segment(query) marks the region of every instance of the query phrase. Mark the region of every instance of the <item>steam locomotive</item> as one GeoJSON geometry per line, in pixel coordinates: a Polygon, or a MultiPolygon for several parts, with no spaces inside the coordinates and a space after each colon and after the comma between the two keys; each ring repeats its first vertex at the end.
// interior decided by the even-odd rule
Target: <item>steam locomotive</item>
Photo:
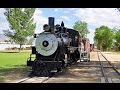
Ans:
{"type": "Polygon", "coordinates": [[[32,74],[36,75],[37,76],[49,76],[52,70],[56,70],[57,72],[61,71],[61,69],[73,63],[75,63],[79,60],[82,61],[90,61],[90,45],[88,41],[87,40],[83,40],[79,32],[78,31],[73,29],[67,28],[64,26],[64,22],[62,20],[61,25],[57,24],[58,25],[54,25],[54,17],[49,17],[48,20],[48,24],[43,25],[43,29],[44,31],[38,34],[35,34],[34,37],[35,39],[36,37],[35,46],[32,47],[32,53],[27,61],[27,66],[32,66],[32,74]],[[35,59],[33,60],[31,59],[33,54],[35,55],[35,59]],[[87,57],[86,58],[86,59],[83,58],[87,57]]]}

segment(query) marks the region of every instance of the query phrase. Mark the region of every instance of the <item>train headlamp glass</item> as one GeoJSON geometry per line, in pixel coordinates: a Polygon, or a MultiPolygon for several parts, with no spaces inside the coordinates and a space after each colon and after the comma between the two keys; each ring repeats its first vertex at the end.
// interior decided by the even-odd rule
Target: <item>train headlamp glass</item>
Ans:
{"type": "Polygon", "coordinates": [[[45,31],[49,31],[50,27],[49,25],[45,24],[43,27],[43,28],[45,31]]]}

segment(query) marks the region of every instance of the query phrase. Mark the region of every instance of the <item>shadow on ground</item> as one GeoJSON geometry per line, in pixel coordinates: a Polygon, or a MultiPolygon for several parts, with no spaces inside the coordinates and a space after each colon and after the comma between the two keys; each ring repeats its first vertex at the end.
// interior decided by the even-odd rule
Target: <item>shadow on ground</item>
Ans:
{"type": "MultiPolygon", "coordinates": [[[[68,79],[66,78],[76,79],[74,78],[82,80],[85,81],[83,80],[87,80],[89,79],[91,81],[95,81],[95,80],[97,81],[101,74],[100,68],[90,67],[83,67],[77,66],[77,65],[81,64],[79,65],[84,65],[87,63],[81,63],[77,64],[74,66],[75,65],[73,65],[69,67],[65,68],[64,68],[62,73],[57,73],[59,74],[55,75],[55,78],[65,78],[66,81],[68,79]]],[[[10,67],[12,66],[8,66],[8,68],[0,67],[0,83],[7,83],[11,82],[15,80],[18,80],[28,77],[31,71],[31,68],[26,66],[27,65],[13,65],[15,66],[10,67]]],[[[99,63],[98,61],[92,61],[91,60],[90,65],[95,65],[99,63]]],[[[113,64],[117,66],[120,66],[120,62],[114,62],[113,64]]]]}
{"type": "Polygon", "coordinates": [[[28,77],[29,74],[31,69],[29,69],[31,68],[26,66],[26,65],[13,65],[15,66],[10,67],[12,66],[8,66],[8,68],[0,67],[0,83],[7,83],[8,80],[8,82],[13,80],[20,79],[27,77],[28,77]]]}

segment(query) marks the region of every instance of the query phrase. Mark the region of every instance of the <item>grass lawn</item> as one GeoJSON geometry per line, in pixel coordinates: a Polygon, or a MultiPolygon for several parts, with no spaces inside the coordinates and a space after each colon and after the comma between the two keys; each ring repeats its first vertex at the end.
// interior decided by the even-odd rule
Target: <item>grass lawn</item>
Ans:
{"type": "Polygon", "coordinates": [[[17,77],[18,76],[16,75],[21,76],[26,73],[27,73],[27,72],[29,69],[26,65],[27,58],[30,56],[31,51],[24,51],[26,50],[20,52],[20,53],[17,51],[0,51],[0,82],[4,82],[4,81],[9,75],[9,79],[11,74],[11,78],[12,80],[12,76],[14,80],[16,76],[17,77]]]}

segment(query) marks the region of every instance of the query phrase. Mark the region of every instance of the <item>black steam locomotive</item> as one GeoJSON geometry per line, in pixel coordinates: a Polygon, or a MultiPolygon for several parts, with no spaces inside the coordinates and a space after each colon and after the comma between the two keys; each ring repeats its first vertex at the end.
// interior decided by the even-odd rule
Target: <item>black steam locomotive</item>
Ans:
{"type": "Polygon", "coordinates": [[[32,72],[34,75],[41,76],[49,76],[49,75],[53,69],[59,72],[62,68],[69,64],[71,64],[77,62],[81,57],[81,39],[79,32],[73,29],[68,28],[64,27],[64,23],[62,21],[61,25],[54,25],[54,19],[53,17],[49,17],[48,20],[48,24],[43,25],[44,32],[43,32],[39,34],[35,35],[36,40],[35,42],[35,46],[32,47],[32,54],[35,54],[35,59],[33,62],[31,59],[31,55],[30,58],[27,62],[28,67],[29,66],[32,66],[32,72]]]}

